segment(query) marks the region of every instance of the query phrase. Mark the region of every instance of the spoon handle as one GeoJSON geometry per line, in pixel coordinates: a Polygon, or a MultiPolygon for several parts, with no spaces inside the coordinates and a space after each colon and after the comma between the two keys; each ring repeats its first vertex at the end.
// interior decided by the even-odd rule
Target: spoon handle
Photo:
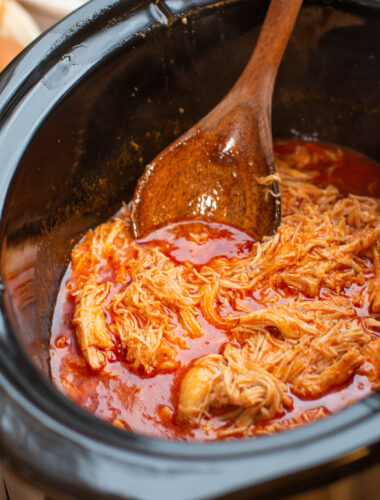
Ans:
{"type": "Polygon", "coordinates": [[[279,66],[302,4],[302,0],[272,0],[269,7],[258,39],[253,53],[244,71],[226,98],[235,100],[238,93],[241,99],[248,104],[257,105],[257,103],[270,113],[273,89],[279,66]]]}

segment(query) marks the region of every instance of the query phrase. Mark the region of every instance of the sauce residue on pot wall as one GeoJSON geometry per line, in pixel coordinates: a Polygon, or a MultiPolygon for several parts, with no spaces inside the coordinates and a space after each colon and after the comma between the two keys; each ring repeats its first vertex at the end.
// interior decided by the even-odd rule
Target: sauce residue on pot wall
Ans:
{"type": "Polygon", "coordinates": [[[71,264],[61,285],[52,324],[51,347],[51,374],[56,386],[74,401],[97,416],[122,428],[157,437],[186,440],[208,440],[249,436],[289,429],[333,413],[362,398],[379,385],[380,324],[377,320],[380,283],[378,236],[380,229],[379,207],[374,197],[380,195],[378,165],[358,153],[334,146],[291,141],[276,143],[277,168],[282,178],[283,222],[276,236],[260,245],[244,232],[220,223],[195,220],[179,221],[157,229],[142,240],[133,241],[127,209],[85,236],[73,252],[71,264]],[[345,242],[339,240],[342,235],[349,239],[345,242]]]}

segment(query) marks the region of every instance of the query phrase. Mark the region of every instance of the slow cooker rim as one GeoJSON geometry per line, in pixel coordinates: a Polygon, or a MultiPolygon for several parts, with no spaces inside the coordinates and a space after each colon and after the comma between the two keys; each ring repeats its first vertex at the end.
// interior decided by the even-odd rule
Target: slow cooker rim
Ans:
{"type": "MultiPolygon", "coordinates": [[[[299,490],[301,484],[291,483],[291,477],[298,478],[307,468],[309,488],[314,482],[328,481],[329,476],[346,475],[351,469],[379,461],[380,451],[380,433],[380,397],[376,394],[329,418],[286,433],[233,443],[205,443],[193,444],[164,441],[139,435],[129,434],[130,442],[125,439],[125,432],[104,423],[69,401],[53,387],[51,383],[35,370],[23,349],[14,341],[20,361],[29,366],[24,376],[32,376],[31,382],[41,384],[47,391],[41,394],[56,406],[56,412],[48,415],[42,404],[33,400],[33,394],[26,394],[4,369],[6,355],[0,354],[0,394],[10,398],[12,403],[8,410],[8,422],[25,419],[36,427],[44,432],[36,453],[24,448],[20,457],[18,442],[4,440],[4,434],[0,433],[0,447],[6,463],[38,486],[60,487],[62,492],[81,493],[80,498],[99,499],[106,494],[108,498],[121,498],[108,489],[99,493],[99,486],[93,491],[88,485],[82,490],[83,477],[76,483],[71,479],[64,481],[60,473],[45,473],[48,467],[41,472],[40,453],[45,435],[53,439],[54,447],[66,441],[86,450],[86,461],[96,456],[100,461],[112,458],[124,467],[140,468],[140,473],[150,475],[158,460],[162,469],[174,474],[181,474],[188,468],[196,475],[203,475],[202,467],[212,460],[213,465],[229,473],[230,464],[242,458],[249,466],[247,473],[250,487],[257,486],[264,488],[270,481],[273,492],[273,481],[280,483],[286,476],[289,492],[299,490]],[[303,448],[303,466],[288,467],[286,473],[277,474],[279,470],[275,466],[271,475],[263,474],[255,475],[255,466],[270,454],[271,464],[281,465],[281,452],[285,452],[289,457],[296,448],[303,448]],[[106,440],[102,441],[83,427],[95,426],[120,440],[119,446],[106,440]],[[72,427],[72,420],[68,423],[64,411],[68,406],[81,425],[80,429],[72,427]],[[326,427],[327,422],[331,430],[325,435],[319,430],[326,427]],[[326,461],[326,444],[331,456],[326,461]],[[260,441],[263,449],[253,450],[260,441]],[[341,426],[344,415],[347,425],[341,426]],[[315,445],[320,448],[319,453],[315,453],[315,445]],[[235,454],[231,453],[231,447],[236,447],[235,454]],[[314,449],[310,454],[310,443],[314,449]],[[215,453],[210,455],[211,446],[215,453]],[[371,436],[365,440],[362,435],[371,436]],[[274,443],[274,447],[269,447],[270,442],[274,443]],[[359,439],[353,439],[355,433],[359,439]],[[323,469],[322,480],[320,473],[323,469]]],[[[166,498],[180,499],[189,497],[177,494],[166,498]]],[[[4,340],[4,322],[0,327],[2,341],[4,340]]],[[[4,422],[0,420],[0,429],[4,432],[4,422]]]]}
{"type": "MultiPolygon", "coordinates": [[[[18,362],[0,351],[0,365],[2,372],[17,390],[24,402],[25,408],[32,403],[29,412],[34,408],[41,410],[41,402],[40,397],[42,393],[47,401],[53,400],[60,405],[59,409],[70,408],[70,414],[79,419],[68,422],[64,413],[57,411],[50,412],[48,407],[44,408],[45,414],[50,418],[49,427],[67,429],[70,424],[91,421],[92,429],[79,428],[80,436],[98,440],[99,434],[92,433],[93,428],[104,433],[107,429],[107,437],[118,439],[103,444],[119,447],[125,443],[120,443],[120,439],[128,437],[132,440],[127,445],[137,453],[170,457],[189,459],[209,459],[224,460],[217,455],[228,452],[231,458],[263,453],[274,452],[279,449],[286,448],[291,444],[295,445],[304,444],[315,439],[328,438],[340,431],[345,432],[347,427],[351,427],[358,422],[362,423],[368,419],[376,418],[380,407],[380,393],[376,392],[335,414],[307,425],[284,432],[266,436],[259,436],[253,439],[247,439],[230,441],[186,442],[162,439],[122,430],[100,419],[73,402],[64,395],[44,376],[37,370],[24,349],[12,332],[11,326],[8,320],[4,300],[4,290],[0,296],[0,339],[6,339],[8,350],[10,345],[18,362]],[[26,391],[20,383],[20,366],[22,366],[22,378],[24,383],[28,385],[28,380],[33,380],[33,386],[29,386],[26,391]],[[155,443],[159,447],[148,450],[144,447],[148,444],[155,443]],[[310,429],[315,430],[312,434],[310,429]]],[[[70,430],[75,434],[78,430],[71,427],[70,430]]],[[[12,303],[7,307],[12,310],[12,303]]]]}
{"type": "MultiPolygon", "coordinates": [[[[37,54],[39,46],[46,48],[46,38],[54,33],[57,44],[70,27],[77,25],[76,34],[85,29],[86,24],[82,19],[92,19],[106,15],[101,0],[94,0],[63,21],[37,41],[13,63],[3,75],[0,81],[5,82],[4,91],[0,97],[0,109],[3,110],[0,126],[12,121],[9,113],[17,103],[15,97],[28,100],[28,93],[36,82],[32,79],[22,80],[31,72],[30,50],[37,54]],[[25,64],[24,72],[17,74],[19,67],[25,64]],[[26,88],[26,81],[30,87],[26,88]]],[[[152,454],[152,450],[144,450],[146,446],[156,442],[157,450],[157,455],[167,457],[171,456],[177,460],[180,455],[184,459],[206,460],[216,455],[203,453],[207,449],[215,448],[215,453],[223,454],[226,449],[231,453],[232,448],[236,448],[236,455],[246,454],[252,454],[264,438],[250,441],[231,443],[208,443],[192,444],[163,441],[143,436],[133,435],[133,440],[137,446],[136,452],[147,454],[152,454]],[[194,453],[190,453],[190,449],[194,449],[194,453]]],[[[332,427],[328,434],[335,432],[338,427],[342,429],[341,425],[336,423],[348,419],[348,414],[363,416],[380,423],[379,408],[379,394],[375,394],[338,414],[309,426],[273,436],[265,437],[268,446],[263,446],[263,453],[268,452],[269,443],[279,442],[283,441],[286,447],[298,435],[300,441],[306,442],[301,436],[305,436],[311,433],[310,429],[327,429],[332,427]],[[336,424],[332,425],[333,420],[336,424]]],[[[13,334],[9,324],[3,306],[2,311],[3,326],[0,336],[2,342],[13,342],[18,355],[45,390],[47,395],[69,408],[71,412],[92,422],[94,426],[114,435],[117,440],[124,438],[126,433],[107,424],[102,422],[75,405],[58,392],[35,368],[13,334]]],[[[37,411],[41,410],[36,403],[20,390],[16,383],[12,383],[9,387],[9,395],[13,391],[20,396],[18,403],[26,409],[31,404],[33,409],[37,411]]],[[[4,194],[9,182],[17,170],[17,163],[12,168],[8,165],[7,176],[3,180],[1,192],[4,194]]],[[[51,101],[51,106],[46,112],[50,112],[65,95],[58,92],[51,101]]],[[[196,4],[209,7],[220,2],[211,2],[207,0],[199,0],[199,2],[193,1],[191,7],[196,4]]],[[[8,360],[2,358],[0,371],[2,378],[7,372],[6,365],[8,360]]],[[[364,2],[366,5],[380,7],[379,2],[364,2]]],[[[350,0],[348,4],[359,4],[363,6],[363,2],[350,0]]],[[[70,37],[64,40],[65,47],[70,45],[70,37]]],[[[59,421],[59,415],[56,415],[58,424],[65,426],[65,422],[59,421]]],[[[115,0],[110,7],[124,3],[115,0]]],[[[323,432],[315,431],[315,435],[322,436],[323,432]]],[[[184,15],[185,11],[181,11],[176,17],[184,15]]],[[[33,467],[33,460],[30,460],[29,467],[33,467]]],[[[231,459],[233,454],[229,454],[227,461],[231,459]]],[[[6,197],[2,195],[1,204],[6,197]]],[[[34,133],[39,127],[38,121],[34,133]]],[[[42,62],[48,67],[46,60],[42,62]]],[[[371,446],[370,442],[363,446],[371,446]]],[[[53,58],[54,53],[48,56],[53,58]]],[[[8,384],[12,379],[7,379],[8,384]]],[[[31,134],[27,141],[31,140],[31,134]]]]}

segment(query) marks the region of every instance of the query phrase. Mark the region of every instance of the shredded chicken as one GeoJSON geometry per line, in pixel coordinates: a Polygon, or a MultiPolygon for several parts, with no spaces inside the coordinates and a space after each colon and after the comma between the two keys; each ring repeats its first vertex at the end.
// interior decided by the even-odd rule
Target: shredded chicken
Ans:
{"type": "MultiPolygon", "coordinates": [[[[68,285],[75,304],[74,322],[80,347],[89,367],[101,371],[112,350],[121,350],[125,361],[132,372],[152,376],[161,372],[175,371],[181,367],[180,351],[190,349],[189,342],[203,335],[200,316],[225,333],[229,342],[223,351],[201,357],[182,370],[176,420],[190,426],[208,428],[215,426],[225,435],[237,433],[249,434],[255,426],[258,433],[271,432],[326,416],[325,408],[310,410],[290,421],[285,418],[272,424],[271,419],[281,416],[292,406],[292,395],[312,399],[319,398],[335,387],[345,385],[355,373],[366,373],[375,385],[380,369],[380,321],[375,317],[380,311],[380,201],[371,197],[343,196],[335,186],[318,187],[314,182],[319,173],[307,168],[312,159],[307,149],[301,149],[295,155],[277,159],[277,169],[281,180],[282,222],[275,236],[254,244],[249,254],[241,258],[217,258],[202,266],[175,262],[156,247],[142,245],[132,239],[127,209],[117,217],[89,232],[72,253],[72,277],[68,285]],[[355,308],[363,308],[366,304],[371,305],[367,316],[358,315],[355,308]]],[[[323,162],[333,162],[342,152],[327,149],[323,162]]],[[[258,180],[265,183],[271,178],[258,180]]]]}
{"type": "Polygon", "coordinates": [[[96,370],[101,368],[106,363],[106,353],[114,346],[105,321],[105,317],[102,305],[109,292],[109,286],[102,284],[98,285],[90,281],[76,294],[77,304],[73,321],[77,328],[77,334],[79,343],[86,360],[92,368],[96,370]]]}
{"type": "Polygon", "coordinates": [[[276,377],[253,360],[248,351],[228,345],[222,355],[215,354],[206,356],[195,362],[183,379],[178,407],[179,418],[193,425],[199,425],[202,416],[211,417],[210,410],[226,406],[230,406],[238,408],[230,417],[232,423],[229,427],[229,432],[236,433],[263,419],[268,419],[283,413],[284,407],[292,406],[292,400],[287,394],[287,386],[276,377]]]}
{"type": "Polygon", "coordinates": [[[370,299],[372,311],[374,313],[380,313],[380,244],[378,241],[374,247],[373,254],[374,272],[375,276],[372,285],[371,290],[371,294],[370,299]]]}

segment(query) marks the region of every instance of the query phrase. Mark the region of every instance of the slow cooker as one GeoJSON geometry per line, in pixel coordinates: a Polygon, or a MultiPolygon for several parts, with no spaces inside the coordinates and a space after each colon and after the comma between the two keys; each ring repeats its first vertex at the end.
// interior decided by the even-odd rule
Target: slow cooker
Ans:
{"type": "MultiPolygon", "coordinates": [[[[269,2],[258,0],[93,0],[45,33],[10,65],[0,78],[1,321],[0,326],[0,455],[8,470],[46,494],[46,498],[171,500],[279,498],[327,484],[350,474],[352,481],[375,470],[380,456],[380,395],[375,393],[338,414],[299,429],[255,439],[202,444],[164,441],[123,431],[95,418],[60,394],[49,380],[49,332],[57,290],[73,247],[87,229],[107,219],[125,201],[130,200],[142,169],[160,150],[212,108],[237,79],[249,57],[269,2]]],[[[305,2],[281,66],[274,95],[273,137],[313,139],[343,144],[380,160],[379,125],[380,3],[376,0],[305,2]]],[[[378,498],[376,487],[372,496],[361,487],[361,498],[378,498]]]]}

